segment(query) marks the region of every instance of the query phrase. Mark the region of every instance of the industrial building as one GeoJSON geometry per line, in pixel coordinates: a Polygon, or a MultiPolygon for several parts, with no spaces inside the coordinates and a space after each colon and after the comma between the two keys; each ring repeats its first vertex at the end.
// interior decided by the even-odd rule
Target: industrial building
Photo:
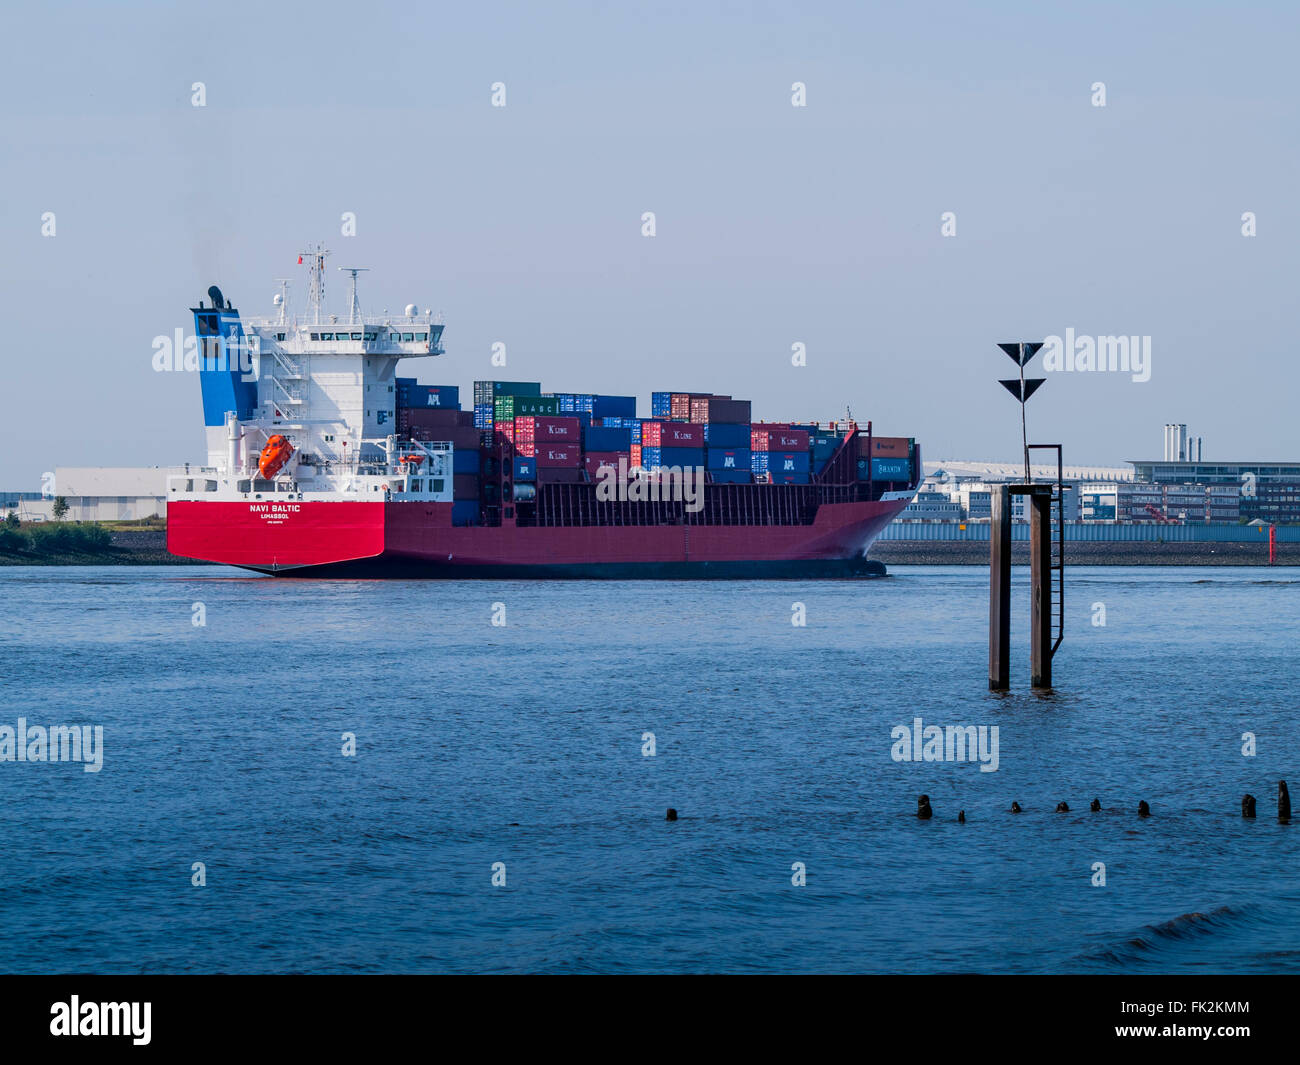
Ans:
{"type": "Polygon", "coordinates": [[[14,510],[23,521],[51,520],[56,499],[64,498],[69,508],[64,521],[121,521],[166,516],[166,484],[168,476],[189,472],[190,466],[172,467],[55,467],[52,491],[43,494],[38,492],[10,492],[0,496],[0,503],[7,513],[14,510]]]}

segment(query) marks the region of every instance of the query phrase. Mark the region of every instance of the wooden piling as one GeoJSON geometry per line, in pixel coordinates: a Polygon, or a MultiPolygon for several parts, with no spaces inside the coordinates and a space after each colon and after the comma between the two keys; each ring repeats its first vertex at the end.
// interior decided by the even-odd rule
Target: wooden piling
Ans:
{"type": "Polygon", "coordinates": [[[990,552],[989,651],[989,690],[1004,691],[1009,689],[1010,597],[1011,571],[1011,523],[1012,514],[1010,485],[996,485],[991,491],[990,552]]]}

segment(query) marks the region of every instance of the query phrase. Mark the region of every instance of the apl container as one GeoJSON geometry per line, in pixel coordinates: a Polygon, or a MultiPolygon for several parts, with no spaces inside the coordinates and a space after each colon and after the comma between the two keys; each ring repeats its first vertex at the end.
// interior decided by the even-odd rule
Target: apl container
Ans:
{"type": "Polygon", "coordinates": [[[706,468],[710,470],[750,470],[752,461],[750,449],[724,449],[711,447],[706,450],[706,468]]]}
{"type": "Polygon", "coordinates": [[[513,477],[516,482],[530,482],[536,480],[537,465],[534,457],[520,457],[513,459],[513,477]]]}
{"type": "Polygon", "coordinates": [[[458,410],[460,405],[458,387],[446,385],[425,385],[412,382],[404,386],[399,382],[397,389],[398,407],[449,409],[458,410]]]}
{"type": "Polygon", "coordinates": [[[810,468],[810,455],[807,451],[795,452],[770,452],[764,453],[763,467],[771,472],[808,474],[810,468]]]}

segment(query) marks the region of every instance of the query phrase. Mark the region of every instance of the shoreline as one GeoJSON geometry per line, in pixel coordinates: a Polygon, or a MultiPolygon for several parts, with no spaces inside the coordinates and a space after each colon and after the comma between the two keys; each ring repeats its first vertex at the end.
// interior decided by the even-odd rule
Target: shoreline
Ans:
{"type": "MultiPolygon", "coordinates": [[[[1233,542],[1068,542],[1064,545],[1066,567],[1111,566],[1269,566],[1267,544],[1233,542]]],[[[874,544],[867,556],[887,565],[951,565],[990,566],[988,542],[889,541],[874,544]]],[[[1278,543],[1275,566],[1300,566],[1300,543],[1278,543]]],[[[1028,566],[1030,562],[1030,544],[1012,543],[1012,565],[1028,566]]]]}
{"type": "MultiPolygon", "coordinates": [[[[1268,550],[1265,544],[1234,542],[1066,542],[1066,566],[1268,566],[1268,550]]],[[[120,565],[126,566],[193,565],[218,565],[198,560],[180,558],[167,553],[165,528],[111,528],[111,546],[103,552],[29,552],[0,555],[0,566],[120,565]]],[[[867,556],[888,566],[964,565],[987,567],[989,562],[988,542],[910,541],[877,541],[867,556]]],[[[1278,543],[1276,566],[1300,566],[1300,543],[1278,543]]],[[[1012,545],[1012,564],[1018,566],[1029,565],[1029,543],[1017,542],[1012,545]]]]}

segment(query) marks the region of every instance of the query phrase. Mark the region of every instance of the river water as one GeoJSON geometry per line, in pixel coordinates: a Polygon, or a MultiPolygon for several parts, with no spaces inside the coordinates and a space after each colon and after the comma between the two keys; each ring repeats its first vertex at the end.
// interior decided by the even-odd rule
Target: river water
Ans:
{"type": "Polygon", "coordinates": [[[1012,693],[987,692],[987,571],[976,567],[899,567],[880,581],[697,583],[324,582],[265,579],[215,567],[57,567],[0,569],[0,660],[7,707],[0,716],[0,804],[6,825],[0,867],[0,970],[32,972],[354,972],[473,971],[1300,972],[1300,824],[1277,824],[1276,780],[1289,777],[1300,801],[1295,644],[1300,625],[1300,569],[1077,568],[1069,573],[1066,639],[1055,662],[1056,692],[1028,691],[1025,572],[1016,570],[1012,693]],[[19,718],[27,727],[100,726],[102,764],[17,758],[19,718]],[[924,726],[984,726],[985,748],[955,760],[897,760],[917,718],[924,726]],[[1242,793],[1259,797],[1259,818],[1240,817],[1242,793]],[[918,794],[931,796],[933,820],[915,817],[918,794]]]}

